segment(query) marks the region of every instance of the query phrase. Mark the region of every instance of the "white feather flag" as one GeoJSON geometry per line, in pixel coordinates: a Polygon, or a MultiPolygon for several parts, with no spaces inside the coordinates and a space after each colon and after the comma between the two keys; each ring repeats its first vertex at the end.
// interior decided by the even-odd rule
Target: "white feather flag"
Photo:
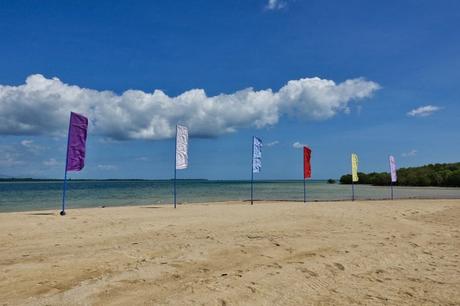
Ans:
{"type": "Polygon", "coordinates": [[[253,173],[258,173],[261,171],[262,165],[261,161],[262,155],[262,149],[263,143],[262,145],[262,140],[256,137],[253,137],[253,161],[252,163],[253,173]]]}
{"type": "Polygon", "coordinates": [[[177,125],[176,130],[177,128],[176,141],[176,169],[186,169],[188,166],[188,130],[185,126],[177,125]]]}

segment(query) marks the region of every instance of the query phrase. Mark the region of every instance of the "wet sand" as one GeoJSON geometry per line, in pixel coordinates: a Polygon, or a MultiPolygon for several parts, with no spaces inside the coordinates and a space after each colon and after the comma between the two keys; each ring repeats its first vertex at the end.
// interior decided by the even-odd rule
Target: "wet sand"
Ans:
{"type": "Polygon", "coordinates": [[[288,202],[259,202],[252,206],[247,203],[181,205],[175,210],[169,206],[70,209],[67,216],[61,218],[56,211],[0,213],[0,305],[323,305],[460,305],[460,200],[403,200],[398,201],[333,202],[308,204],[288,202]]]}

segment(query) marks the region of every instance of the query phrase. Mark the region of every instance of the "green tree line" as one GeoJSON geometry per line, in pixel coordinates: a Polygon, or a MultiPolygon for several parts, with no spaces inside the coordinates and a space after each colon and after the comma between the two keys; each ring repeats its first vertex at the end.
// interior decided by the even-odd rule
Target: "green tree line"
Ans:
{"type": "MultiPolygon", "coordinates": [[[[395,185],[402,186],[427,186],[450,187],[460,187],[460,163],[447,163],[443,164],[431,164],[419,167],[402,168],[397,170],[398,181],[395,185]]],[[[356,184],[367,184],[379,186],[385,186],[391,184],[390,174],[386,172],[379,173],[375,172],[365,174],[367,173],[358,172],[359,182],[356,184]]],[[[352,178],[351,174],[341,176],[340,181],[341,184],[351,184],[352,178]]]]}

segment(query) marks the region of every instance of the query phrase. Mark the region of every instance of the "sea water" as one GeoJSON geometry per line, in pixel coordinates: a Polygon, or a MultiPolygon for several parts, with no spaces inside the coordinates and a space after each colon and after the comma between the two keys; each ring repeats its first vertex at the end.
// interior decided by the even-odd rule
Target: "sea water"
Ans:
{"type": "MultiPolygon", "coordinates": [[[[68,181],[67,208],[75,208],[109,206],[119,206],[165,204],[172,204],[172,197],[173,185],[171,180],[124,180],[120,181],[68,181]]],[[[27,211],[35,210],[60,209],[62,198],[62,181],[31,181],[27,182],[0,182],[0,212],[27,211]]],[[[250,199],[250,181],[177,180],[177,200],[178,204],[193,203],[233,201],[234,200],[245,201],[250,199]]],[[[287,200],[303,201],[303,181],[287,180],[289,181],[254,181],[254,200],[287,200]]],[[[347,200],[351,199],[351,185],[329,184],[325,181],[307,181],[306,196],[308,201],[347,200]]],[[[460,188],[414,187],[394,187],[395,198],[460,198],[460,188]]],[[[388,199],[390,195],[390,188],[364,185],[355,185],[355,199],[388,199]]]]}

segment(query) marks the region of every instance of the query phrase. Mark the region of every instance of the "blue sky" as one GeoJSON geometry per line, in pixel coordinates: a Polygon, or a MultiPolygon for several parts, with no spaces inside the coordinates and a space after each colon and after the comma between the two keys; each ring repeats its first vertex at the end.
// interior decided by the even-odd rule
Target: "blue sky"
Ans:
{"type": "Polygon", "coordinates": [[[86,168],[80,173],[71,173],[76,178],[168,178],[172,176],[174,147],[170,132],[176,121],[190,125],[190,168],[179,172],[181,178],[244,179],[250,177],[251,137],[256,134],[268,145],[263,148],[263,167],[258,179],[285,179],[300,178],[302,174],[302,151],[294,147],[294,142],[312,147],[313,178],[336,178],[349,171],[351,152],[359,154],[361,171],[383,171],[388,169],[387,155],[393,154],[401,168],[429,163],[460,161],[459,115],[460,73],[460,1],[324,1],[290,0],[282,1],[255,0],[251,1],[137,1],[135,5],[127,1],[0,1],[0,175],[58,178],[63,175],[68,114],[70,110],[84,112],[90,118],[86,168]]]}

